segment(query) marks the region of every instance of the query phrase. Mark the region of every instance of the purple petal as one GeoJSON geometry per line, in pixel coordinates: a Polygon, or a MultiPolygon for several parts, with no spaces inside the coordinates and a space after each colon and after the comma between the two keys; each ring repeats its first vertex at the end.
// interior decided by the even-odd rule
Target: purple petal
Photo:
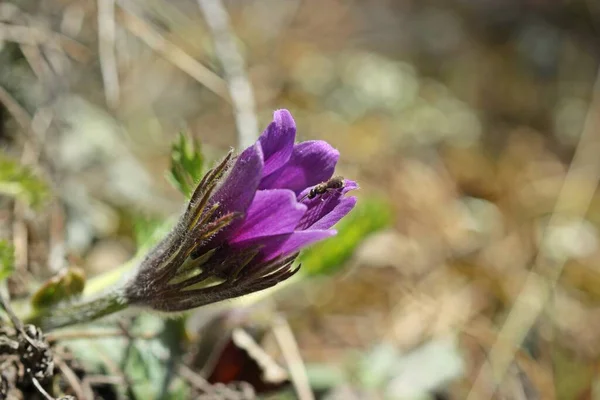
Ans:
{"type": "Polygon", "coordinates": [[[297,194],[306,188],[328,180],[332,176],[339,157],[339,152],[324,141],[307,141],[295,145],[291,157],[285,166],[269,176],[265,177],[261,182],[259,188],[264,189],[283,188],[292,190],[297,194]]]}
{"type": "Polygon", "coordinates": [[[311,244],[335,235],[337,232],[334,230],[308,230],[306,231],[297,231],[292,233],[273,236],[266,238],[251,240],[241,243],[236,244],[236,246],[245,246],[261,245],[261,259],[266,262],[279,256],[284,256],[292,254],[311,244]]]}
{"type": "Polygon", "coordinates": [[[235,233],[230,243],[237,243],[260,237],[270,236],[289,233],[292,233],[307,209],[305,205],[297,202],[295,194],[289,190],[281,189],[265,190],[256,192],[254,199],[248,210],[243,224],[235,233]]]}
{"type": "Polygon", "coordinates": [[[288,110],[283,109],[275,111],[273,121],[261,135],[259,141],[262,148],[264,161],[263,176],[267,176],[283,166],[289,159],[293,151],[296,130],[296,126],[293,118],[288,110]]]}
{"type": "Polygon", "coordinates": [[[283,256],[292,254],[309,245],[335,235],[337,232],[334,230],[308,230],[306,231],[297,231],[288,236],[284,241],[274,239],[265,243],[265,246],[261,252],[267,261],[278,256],[283,256]]]}
{"type": "Polygon", "coordinates": [[[240,154],[230,172],[222,183],[211,197],[210,204],[214,204],[218,202],[221,204],[220,214],[231,212],[240,212],[245,213],[254,198],[256,191],[262,175],[263,162],[261,146],[256,143],[240,154]]]}
{"type": "Polygon", "coordinates": [[[301,220],[296,229],[329,229],[353,209],[356,204],[356,197],[345,197],[340,200],[339,197],[328,202],[324,201],[308,209],[301,220]]]}
{"type": "Polygon", "coordinates": [[[345,194],[350,191],[353,190],[359,189],[357,182],[348,179],[344,179],[344,187],[342,190],[342,194],[345,194]]]}

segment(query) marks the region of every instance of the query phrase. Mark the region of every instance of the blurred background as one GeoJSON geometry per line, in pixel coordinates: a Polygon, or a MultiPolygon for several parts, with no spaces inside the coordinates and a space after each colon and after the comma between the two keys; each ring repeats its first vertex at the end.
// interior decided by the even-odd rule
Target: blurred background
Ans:
{"type": "Polygon", "coordinates": [[[304,252],[301,277],[264,295],[195,311],[186,318],[165,320],[149,314],[129,315],[101,324],[117,334],[84,340],[71,334],[55,340],[75,377],[55,372],[64,393],[78,393],[68,382],[82,382],[94,399],[150,398],[413,399],[600,399],[600,197],[597,191],[600,156],[600,102],[594,96],[600,60],[600,3],[594,0],[395,0],[115,1],[23,0],[0,2],[0,204],[0,237],[13,246],[15,271],[8,282],[13,299],[26,299],[44,282],[56,282],[75,266],[90,282],[131,259],[139,245],[139,228],[180,213],[186,199],[169,177],[177,134],[182,131],[197,142],[207,167],[232,148],[247,145],[270,122],[273,110],[287,107],[297,120],[298,140],[325,139],[342,153],[337,172],[360,183],[359,205],[339,227],[339,235],[304,252]]]}

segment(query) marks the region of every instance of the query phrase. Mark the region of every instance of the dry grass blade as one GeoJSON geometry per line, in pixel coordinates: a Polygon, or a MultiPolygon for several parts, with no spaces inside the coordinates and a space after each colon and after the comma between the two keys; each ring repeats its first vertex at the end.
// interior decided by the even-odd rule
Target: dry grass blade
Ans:
{"type": "Polygon", "coordinates": [[[90,56],[90,52],[88,48],[75,40],[61,34],[40,29],[33,26],[8,24],[0,22],[0,40],[14,42],[26,45],[44,45],[51,49],[67,53],[70,57],[79,62],[86,62],[90,56]]]}
{"type": "Polygon", "coordinates": [[[98,0],[98,12],[97,16],[98,20],[99,54],[99,58],[106,100],[108,106],[114,109],[118,106],[120,93],[118,71],[115,49],[116,30],[115,17],[115,4],[114,0],[98,0]]]}
{"type": "MultiPolygon", "coordinates": [[[[531,382],[534,388],[543,399],[554,400],[556,397],[552,372],[521,349],[517,349],[514,356],[515,364],[527,377],[531,382]]],[[[474,339],[484,352],[496,343],[497,334],[488,324],[480,321],[474,321],[464,328],[462,333],[474,339]]],[[[489,360],[486,361],[481,368],[487,368],[488,376],[488,380],[490,371],[489,360]]],[[[473,388],[486,392],[490,387],[473,388]]]]}
{"type": "Polygon", "coordinates": [[[53,76],[53,72],[48,63],[44,58],[42,54],[38,45],[22,44],[21,43],[20,48],[31,69],[40,81],[46,82],[53,76]]]}
{"type": "Polygon", "coordinates": [[[246,400],[255,399],[256,397],[252,390],[248,393],[243,387],[240,391],[233,389],[226,385],[218,383],[214,385],[212,385],[200,375],[185,365],[181,364],[177,371],[179,376],[199,392],[198,396],[193,398],[209,400],[246,400]]]}
{"type": "Polygon", "coordinates": [[[291,328],[288,323],[282,316],[276,319],[273,328],[273,332],[288,366],[293,385],[300,400],[313,400],[314,398],[303,361],[300,352],[299,348],[291,328]]]}
{"type": "Polygon", "coordinates": [[[30,128],[31,124],[31,118],[29,114],[13,97],[10,93],[0,86],[0,102],[4,104],[9,113],[11,114],[22,129],[28,132],[30,128]]]}
{"type": "Polygon", "coordinates": [[[188,382],[195,388],[199,390],[204,393],[209,393],[213,392],[212,385],[201,376],[192,370],[188,367],[182,364],[178,369],[178,373],[182,378],[188,382]]]}
{"type": "Polygon", "coordinates": [[[228,94],[226,82],[212,71],[190,56],[180,48],[164,39],[159,33],[155,31],[143,20],[124,8],[120,16],[120,20],[125,28],[135,36],[142,40],[147,45],[166,59],[219,96],[229,102],[231,101],[228,94]]]}
{"type": "MultiPolygon", "coordinates": [[[[123,337],[125,334],[122,329],[99,330],[83,329],[81,330],[63,330],[49,333],[46,335],[48,342],[55,342],[63,340],[83,340],[103,338],[123,337]]],[[[132,338],[142,340],[149,340],[156,337],[158,333],[152,332],[148,332],[132,335],[132,338]]]]}
{"type": "Polygon", "coordinates": [[[94,399],[92,391],[88,383],[87,388],[84,387],[84,383],[79,380],[79,379],[73,371],[64,361],[58,358],[55,358],[55,362],[58,367],[66,380],[72,389],[78,399],[83,400],[92,400],[94,399]]]}
{"type": "Polygon", "coordinates": [[[123,377],[117,376],[93,375],[89,375],[84,378],[85,382],[90,385],[104,385],[106,384],[118,386],[124,383],[123,377]]]}
{"type": "Polygon", "coordinates": [[[237,47],[231,28],[228,14],[221,0],[197,0],[212,34],[217,57],[219,58],[224,70],[235,112],[239,147],[244,148],[253,144],[258,136],[258,123],[255,111],[255,103],[252,86],[246,73],[244,60],[237,47]]]}
{"type": "Polygon", "coordinates": [[[29,233],[24,216],[26,209],[25,205],[19,201],[15,201],[14,208],[14,219],[12,228],[13,232],[13,242],[15,258],[15,269],[26,276],[29,257],[28,241],[29,233]]]}
{"type": "MultiPolygon", "coordinates": [[[[489,357],[495,387],[501,383],[525,337],[545,307],[562,272],[567,256],[565,252],[551,257],[543,251],[551,247],[549,235],[544,234],[540,244],[540,249],[534,263],[534,267],[527,277],[524,285],[498,335],[497,341],[490,350],[489,357]]],[[[579,227],[584,221],[584,217],[591,203],[600,181],[600,138],[598,134],[600,130],[600,69],[597,73],[591,100],[583,130],[572,161],[557,199],[552,216],[547,226],[545,234],[558,226],[566,212],[573,219],[579,220],[579,227]],[[574,192],[578,192],[577,199],[572,198],[574,192]]],[[[484,370],[480,372],[473,387],[481,387],[486,379],[484,370]]],[[[483,399],[480,394],[471,391],[468,400],[483,399]]]]}

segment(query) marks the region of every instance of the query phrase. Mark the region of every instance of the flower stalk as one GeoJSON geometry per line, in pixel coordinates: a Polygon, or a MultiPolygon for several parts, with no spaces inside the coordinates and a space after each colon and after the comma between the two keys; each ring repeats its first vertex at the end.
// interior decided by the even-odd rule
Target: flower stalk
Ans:
{"type": "Polygon", "coordinates": [[[26,319],[26,323],[37,325],[44,331],[88,322],[126,309],[129,305],[127,300],[119,290],[113,290],[96,298],[81,302],[57,307],[37,309],[26,319]]]}

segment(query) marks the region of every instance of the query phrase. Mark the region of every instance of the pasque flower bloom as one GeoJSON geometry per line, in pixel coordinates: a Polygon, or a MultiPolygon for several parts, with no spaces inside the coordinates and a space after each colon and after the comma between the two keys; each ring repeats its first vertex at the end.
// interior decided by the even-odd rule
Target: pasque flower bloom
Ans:
{"type": "Polygon", "coordinates": [[[215,167],[204,176],[193,193],[185,211],[169,234],[150,251],[134,270],[130,277],[101,295],[88,300],[34,310],[25,320],[46,329],[52,329],[93,320],[119,311],[133,305],[166,312],[182,311],[271,287],[293,275],[299,269],[292,266],[300,250],[310,244],[336,234],[332,226],[352,210],[356,202],[355,197],[345,197],[346,193],[358,187],[352,180],[334,180],[335,184],[320,185],[332,177],[339,156],[339,152],[323,141],[309,141],[295,144],[296,125],[288,110],[275,111],[273,121],[262,134],[257,142],[235,157],[230,153],[215,167]]]}
{"type": "Polygon", "coordinates": [[[299,251],[304,247],[336,234],[332,227],[354,207],[357,198],[344,196],[347,192],[358,187],[354,181],[344,180],[343,187],[329,190],[317,196],[307,196],[312,187],[332,178],[340,153],[324,141],[308,141],[295,144],[296,125],[288,110],[279,110],[274,113],[273,121],[262,134],[257,142],[234,158],[231,153],[204,177],[193,194],[186,210],[172,231],[142,262],[136,274],[125,287],[124,294],[128,304],[147,306],[160,311],[180,311],[268,288],[288,278],[298,270],[291,267],[299,251]]]}

